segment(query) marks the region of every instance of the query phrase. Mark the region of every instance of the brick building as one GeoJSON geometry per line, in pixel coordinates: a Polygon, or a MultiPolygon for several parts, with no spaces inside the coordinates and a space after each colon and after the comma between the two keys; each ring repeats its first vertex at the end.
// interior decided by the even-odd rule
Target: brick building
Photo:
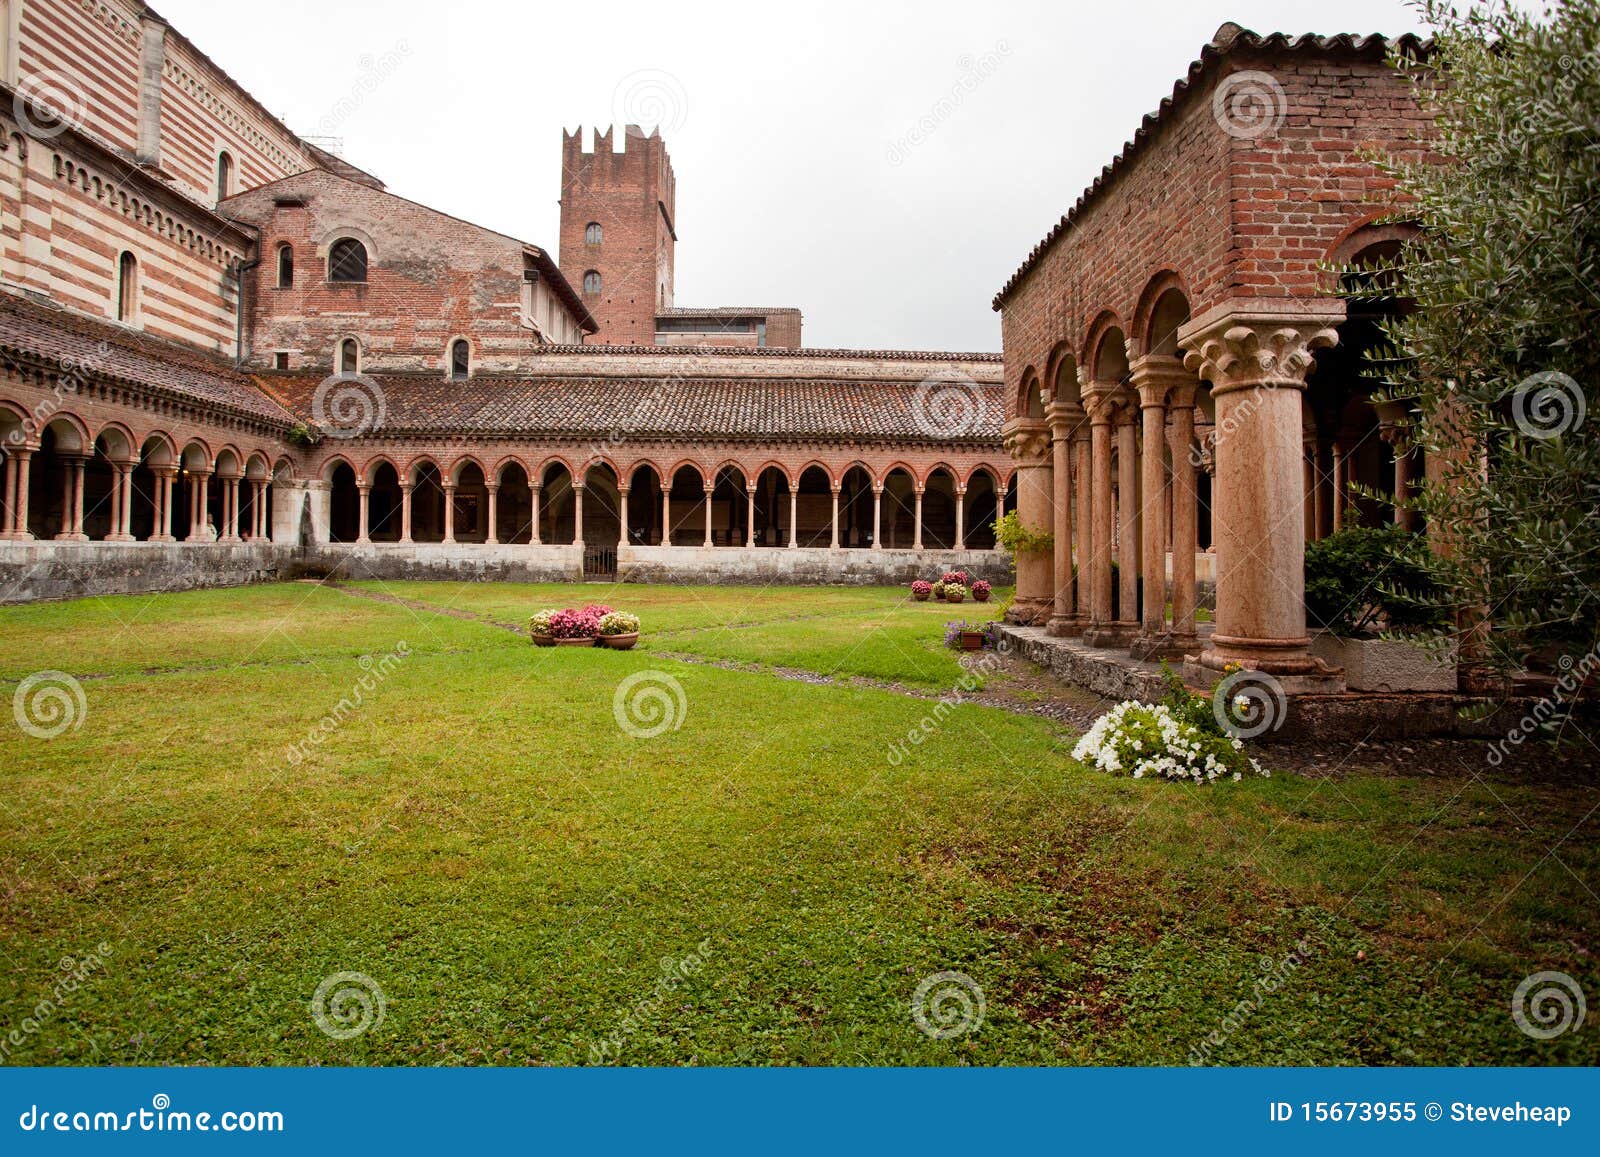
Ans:
{"type": "Polygon", "coordinates": [[[1374,148],[1402,158],[1423,155],[1431,123],[1387,54],[1427,52],[1415,38],[1259,35],[1226,23],[1135,136],[1032,252],[994,300],[1002,314],[1007,398],[1006,444],[1019,473],[1019,516],[1025,524],[1054,532],[1054,553],[1020,557],[1015,619],[1135,657],[1189,656],[1197,680],[1236,665],[1269,673],[1290,693],[1342,690],[1345,673],[1313,652],[1305,621],[1304,542],[1346,525],[1402,517],[1388,504],[1351,498],[1350,481],[1395,495],[1426,469],[1421,455],[1396,438],[1400,415],[1373,404],[1356,368],[1378,318],[1348,311],[1328,270],[1391,255],[1408,230],[1390,222],[1393,183],[1371,161],[1374,148]],[[1197,565],[1215,573],[1215,631],[1197,624],[1197,565]]]}
{"type": "Polygon", "coordinates": [[[584,573],[868,581],[961,564],[1004,580],[1010,564],[990,546],[1013,473],[1001,446],[1002,366],[999,356],[803,349],[797,309],[678,307],[673,297],[675,177],[662,139],[625,126],[618,150],[609,130],[587,151],[578,133],[564,139],[560,262],[542,246],[482,228],[390,193],[381,181],[292,132],[155,12],[136,0],[0,0],[0,581],[5,598],[244,581],[281,573],[296,559],[365,573],[574,577],[584,573]]]}

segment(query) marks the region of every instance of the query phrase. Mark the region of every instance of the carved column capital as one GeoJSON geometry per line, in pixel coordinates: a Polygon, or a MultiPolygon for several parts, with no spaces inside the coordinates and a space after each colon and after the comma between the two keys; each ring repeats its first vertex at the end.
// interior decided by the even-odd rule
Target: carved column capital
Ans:
{"type": "Polygon", "coordinates": [[[1137,359],[1130,364],[1132,388],[1138,396],[1140,408],[1148,408],[1170,404],[1170,399],[1174,392],[1188,389],[1191,406],[1196,378],[1178,357],[1167,355],[1149,355],[1137,359]]]}
{"type": "Polygon", "coordinates": [[[1002,430],[1003,441],[1006,451],[1020,468],[1047,466],[1051,464],[1052,444],[1050,427],[1046,419],[1022,418],[1007,422],[1002,430]]]}
{"type": "Polygon", "coordinates": [[[1086,423],[1087,415],[1082,405],[1075,402],[1063,402],[1059,401],[1050,403],[1046,410],[1046,419],[1049,424],[1053,441],[1069,441],[1078,427],[1086,423]]]}
{"type": "Polygon", "coordinates": [[[1212,384],[1213,396],[1239,389],[1260,388],[1302,389],[1314,364],[1314,351],[1338,344],[1337,326],[1344,318],[1342,303],[1285,301],[1274,306],[1264,301],[1245,307],[1221,307],[1184,326],[1179,335],[1179,345],[1186,351],[1185,367],[1212,384]]]}

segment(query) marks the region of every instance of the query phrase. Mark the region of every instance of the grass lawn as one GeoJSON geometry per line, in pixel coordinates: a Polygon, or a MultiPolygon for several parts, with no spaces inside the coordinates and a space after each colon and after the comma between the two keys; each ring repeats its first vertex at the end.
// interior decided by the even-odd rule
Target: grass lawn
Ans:
{"type": "Polygon", "coordinates": [[[47,667],[79,679],[87,708],[78,727],[48,740],[0,727],[0,1013],[8,1063],[591,1063],[685,1064],[1187,1063],[1202,1046],[1210,1063],[1597,1063],[1600,1037],[1591,1029],[1538,1042],[1512,1023],[1511,993],[1530,972],[1564,970],[1599,1000],[1597,787],[1370,774],[1313,780],[1289,775],[1205,788],[1105,777],[1070,760],[1073,736],[1053,721],[964,703],[934,719],[930,700],[844,681],[813,683],[671,657],[678,655],[875,678],[922,690],[953,686],[961,670],[937,642],[945,619],[974,609],[913,606],[900,591],[392,584],[359,592],[296,584],[0,609],[0,694],[47,667]],[[539,648],[494,624],[593,597],[641,612],[649,644],[633,652],[539,648]],[[982,1026],[946,1040],[924,1034],[910,1012],[919,981],[959,971],[983,991],[982,1026]],[[320,983],[338,973],[361,973],[383,992],[383,1020],[349,1040],[319,1030],[309,1007],[320,983]],[[647,739],[625,733],[612,710],[619,683],[645,671],[682,687],[681,726],[647,739]],[[81,960],[104,942],[104,968],[62,994],[62,960],[81,960]]]}

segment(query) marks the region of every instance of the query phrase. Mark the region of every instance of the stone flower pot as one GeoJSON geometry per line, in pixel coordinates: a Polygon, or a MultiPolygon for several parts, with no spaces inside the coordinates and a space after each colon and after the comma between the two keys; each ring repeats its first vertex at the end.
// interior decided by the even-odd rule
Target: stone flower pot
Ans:
{"type": "Polygon", "coordinates": [[[556,645],[556,640],[550,634],[543,634],[535,633],[531,636],[534,646],[549,647],[556,645]]]}
{"type": "Polygon", "coordinates": [[[932,592],[913,592],[913,596],[916,601],[922,602],[929,601],[932,592]]]}
{"type": "Polygon", "coordinates": [[[987,590],[982,591],[974,590],[970,593],[974,601],[980,603],[988,602],[991,596],[991,592],[987,590]]]}
{"type": "Polygon", "coordinates": [[[632,649],[636,644],[639,638],[639,632],[635,631],[630,633],[600,636],[600,641],[603,646],[610,649],[625,650],[632,649]]]}
{"type": "Polygon", "coordinates": [[[964,601],[966,596],[963,594],[945,594],[945,601],[949,603],[960,603],[964,601]]]}

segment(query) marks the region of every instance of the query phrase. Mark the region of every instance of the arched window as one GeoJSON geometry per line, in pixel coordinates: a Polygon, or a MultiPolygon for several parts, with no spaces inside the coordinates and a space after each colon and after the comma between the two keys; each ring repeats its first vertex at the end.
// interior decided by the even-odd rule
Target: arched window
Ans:
{"type": "Polygon", "coordinates": [[[284,289],[292,287],[294,276],[294,259],[292,246],[286,243],[279,246],[277,252],[277,288],[284,289]]]}
{"type": "Polygon", "coordinates": [[[137,305],[137,291],[138,265],[135,256],[130,252],[124,251],[119,257],[116,308],[117,321],[132,322],[135,317],[137,305]]]}
{"type": "Polygon", "coordinates": [[[348,338],[341,341],[339,359],[339,373],[352,374],[359,372],[359,347],[357,341],[353,338],[348,338]]]}
{"type": "Polygon", "coordinates": [[[584,240],[586,244],[593,245],[601,244],[603,239],[603,233],[602,226],[596,222],[591,222],[586,227],[584,240]]]}
{"type": "Polygon", "coordinates": [[[594,294],[601,292],[601,276],[598,271],[590,270],[583,275],[583,293],[594,294]]]}
{"type": "Polygon", "coordinates": [[[233,164],[232,159],[228,152],[222,151],[218,157],[216,173],[216,200],[220,201],[229,196],[232,190],[232,180],[233,164]]]}
{"type": "Polygon", "coordinates": [[[463,380],[469,377],[470,355],[469,343],[464,339],[457,339],[450,346],[450,374],[452,379],[463,380]]]}
{"type": "Polygon", "coordinates": [[[328,280],[332,282],[364,283],[367,279],[368,256],[364,244],[353,238],[340,238],[330,247],[328,262],[328,280]]]}

